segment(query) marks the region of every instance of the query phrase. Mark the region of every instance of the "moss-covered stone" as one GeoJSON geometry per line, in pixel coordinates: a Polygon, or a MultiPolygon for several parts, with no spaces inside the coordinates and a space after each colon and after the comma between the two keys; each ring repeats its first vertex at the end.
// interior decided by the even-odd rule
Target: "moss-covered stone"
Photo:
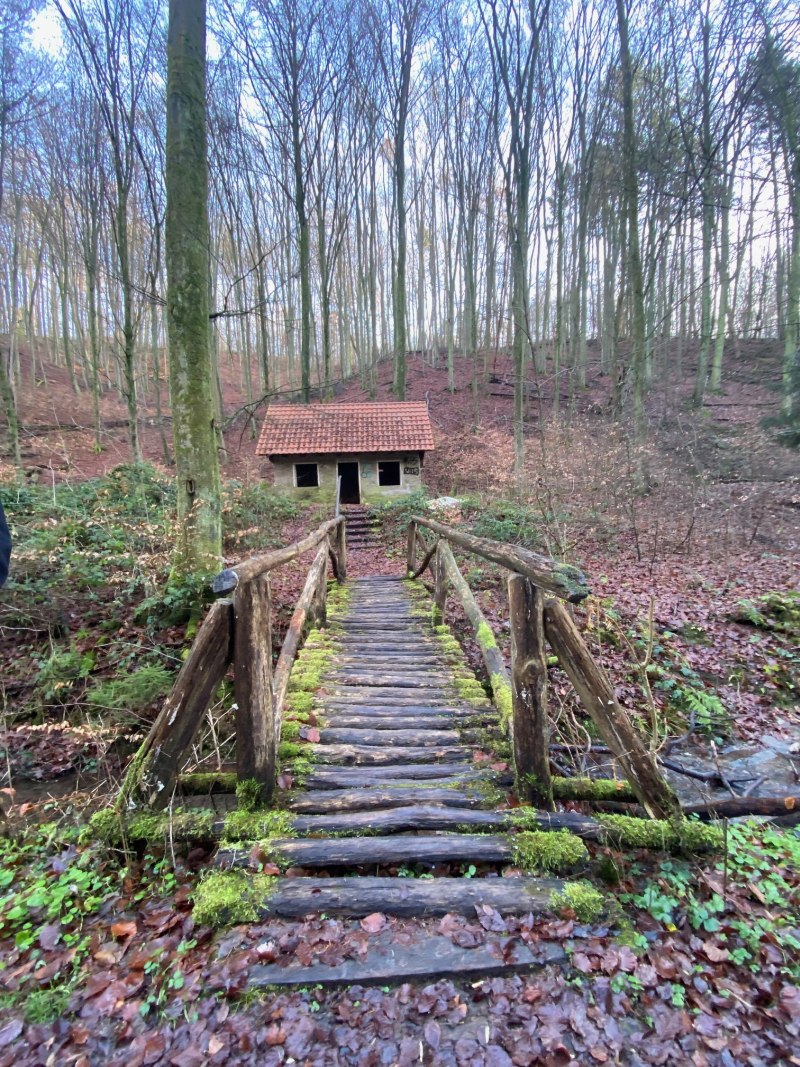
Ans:
{"type": "Polygon", "coordinates": [[[263,906],[273,892],[277,879],[260,874],[231,870],[227,871],[211,871],[199,882],[192,894],[194,920],[198,925],[215,927],[256,921],[260,916],[263,906]]]}
{"type": "Polygon", "coordinates": [[[567,831],[547,831],[537,830],[519,833],[513,837],[512,845],[515,864],[526,871],[559,873],[573,869],[586,861],[588,854],[585,844],[579,837],[567,831]]]}
{"type": "Polygon", "coordinates": [[[605,897],[597,888],[587,881],[565,883],[562,892],[552,892],[550,899],[550,904],[553,909],[558,911],[567,910],[572,911],[580,922],[587,923],[594,921],[601,915],[605,907],[605,897]]]}
{"type": "Polygon", "coordinates": [[[689,852],[709,850],[718,851],[724,847],[724,838],[721,830],[713,824],[705,824],[695,820],[684,819],[677,822],[643,819],[623,815],[599,814],[595,818],[605,830],[608,840],[620,848],[649,848],[680,852],[689,852]]]}

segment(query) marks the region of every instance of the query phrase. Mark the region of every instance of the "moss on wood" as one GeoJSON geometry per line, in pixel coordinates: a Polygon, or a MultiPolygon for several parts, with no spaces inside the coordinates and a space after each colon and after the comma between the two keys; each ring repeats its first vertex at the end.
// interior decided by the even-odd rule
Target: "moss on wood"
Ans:
{"type": "Polygon", "coordinates": [[[535,830],[519,833],[512,838],[512,847],[515,864],[525,870],[533,873],[540,872],[558,873],[573,869],[587,860],[588,854],[585,844],[578,836],[567,831],[549,831],[535,830]]]}
{"type": "Polygon", "coordinates": [[[723,832],[715,825],[702,823],[695,820],[684,819],[673,822],[637,818],[623,815],[598,814],[595,819],[605,829],[608,840],[618,847],[635,848],[649,848],[680,852],[690,852],[710,850],[719,851],[724,847],[723,832]]]}
{"type": "Polygon", "coordinates": [[[604,895],[590,883],[586,881],[564,883],[563,891],[551,893],[550,904],[553,909],[558,911],[567,910],[572,911],[580,922],[590,923],[602,914],[606,903],[604,895]]]}
{"type": "Polygon", "coordinates": [[[567,778],[557,777],[552,779],[553,793],[555,799],[567,800],[592,801],[627,800],[635,801],[637,798],[628,782],[611,779],[567,778]]]}
{"type": "Polygon", "coordinates": [[[277,879],[261,874],[231,870],[227,871],[210,871],[198,884],[192,893],[194,921],[199,925],[216,927],[256,921],[263,910],[263,906],[274,890],[277,879]]]}

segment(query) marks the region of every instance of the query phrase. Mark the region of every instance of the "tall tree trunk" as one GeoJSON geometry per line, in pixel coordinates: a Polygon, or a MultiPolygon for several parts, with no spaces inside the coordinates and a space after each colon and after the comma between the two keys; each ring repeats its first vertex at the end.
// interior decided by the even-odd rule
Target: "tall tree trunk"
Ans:
{"type": "Polygon", "coordinates": [[[166,248],[168,275],[167,303],[171,391],[177,483],[178,537],[174,569],[180,578],[211,573],[219,568],[221,555],[221,515],[220,480],[213,398],[209,319],[209,262],[208,171],[206,143],[206,0],[169,0],[166,178],[167,195],[166,248]]]}

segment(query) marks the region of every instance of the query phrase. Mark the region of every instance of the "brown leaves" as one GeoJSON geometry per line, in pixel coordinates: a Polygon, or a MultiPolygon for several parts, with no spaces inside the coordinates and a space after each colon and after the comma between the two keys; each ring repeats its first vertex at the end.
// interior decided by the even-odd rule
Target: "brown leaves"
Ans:
{"type": "Polygon", "coordinates": [[[361,920],[360,927],[368,933],[377,933],[384,929],[388,923],[385,915],[381,913],[372,913],[361,920]]]}
{"type": "Polygon", "coordinates": [[[112,924],[111,928],[111,932],[114,937],[119,939],[128,938],[132,938],[137,932],[138,929],[136,921],[122,921],[112,924]]]}

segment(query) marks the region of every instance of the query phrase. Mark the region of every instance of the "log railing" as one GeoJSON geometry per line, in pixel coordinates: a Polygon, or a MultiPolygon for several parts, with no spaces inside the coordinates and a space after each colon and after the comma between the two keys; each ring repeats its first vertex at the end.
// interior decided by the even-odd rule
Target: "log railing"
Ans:
{"type": "Polygon", "coordinates": [[[324,625],[326,613],[327,565],[330,558],[335,579],[342,583],[347,573],[344,517],[324,522],[317,530],[295,543],[252,558],[221,572],[212,583],[213,591],[233,593],[231,597],[215,601],[206,615],[172,690],[134,760],[123,784],[121,799],[127,805],[143,802],[157,809],[168,805],[188,750],[219,685],[232,664],[234,673],[237,778],[259,780],[266,800],[274,792],[283,710],[291,671],[307,622],[324,625]],[[316,547],[317,551],[296,605],[274,671],[272,661],[272,606],[269,572],[316,547]]]}
{"type": "Polygon", "coordinates": [[[434,579],[434,621],[443,621],[448,591],[452,590],[475,632],[497,705],[510,731],[519,798],[544,807],[552,808],[552,784],[549,760],[549,731],[546,642],[551,646],[603,740],[617,758],[640,803],[653,818],[671,818],[680,814],[677,798],[659,770],[654,757],[619,704],[607,676],[593,658],[563,601],[578,603],[590,593],[585,576],[578,569],[520,547],[478,537],[427,518],[414,517],[408,527],[407,570],[410,577],[417,577],[430,567],[434,579]],[[511,643],[511,666],[510,677],[492,631],[458,566],[450,545],[507,569],[511,643]],[[432,545],[426,541],[422,529],[436,535],[432,545]],[[422,561],[417,564],[417,549],[422,551],[422,561]]]}

